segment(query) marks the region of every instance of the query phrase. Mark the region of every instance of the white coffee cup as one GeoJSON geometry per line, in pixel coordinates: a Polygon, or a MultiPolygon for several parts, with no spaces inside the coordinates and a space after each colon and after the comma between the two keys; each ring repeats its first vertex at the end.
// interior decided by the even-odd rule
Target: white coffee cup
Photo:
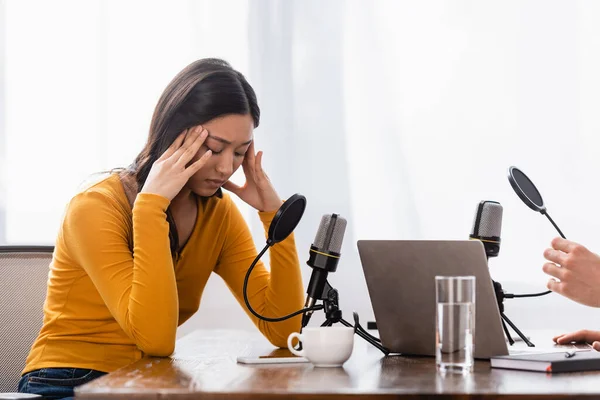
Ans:
{"type": "Polygon", "coordinates": [[[289,335],[287,342],[288,347],[291,352],[296,355],[307,359],[316,367],[339,367],[348,360],[352,353],[354,341],[354,327],[324,327],[304,328],[301,334],[296,332],[289,335]],[[303,350],[299,351],[293,348],[292,341],[296,337],[302,344],[303,350]]]}

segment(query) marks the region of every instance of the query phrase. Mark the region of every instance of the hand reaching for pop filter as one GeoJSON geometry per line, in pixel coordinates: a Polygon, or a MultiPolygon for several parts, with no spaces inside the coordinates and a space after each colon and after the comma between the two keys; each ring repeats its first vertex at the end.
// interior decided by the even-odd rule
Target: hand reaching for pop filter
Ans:
{"type": "Polygon", "coordinates": [[[254,142],[252,142],[247,151],[242,166],[246,181],[244,185],[239,186],[230,181],[226,182],[222,187],[235,194],[243,201],[254,208],[259,211],[269,212],[276,211],[281,206],[282,202],[280,198],[262,167],[262,158],[264,152],[260,151],[255,155],[254,142]]]}
{"type": "Polygon", "coordinates": [[[549,262],[543,265],[543,271],[547,274],[554,277],[548,281],[547,287],[552,291],[568,298],[581,304],[593,307],[600,307],[600,257],[583,246],[577,243],[561,238],[554,238],[551,244],[553,248],[545,249],[544,256],[549,262]]]}

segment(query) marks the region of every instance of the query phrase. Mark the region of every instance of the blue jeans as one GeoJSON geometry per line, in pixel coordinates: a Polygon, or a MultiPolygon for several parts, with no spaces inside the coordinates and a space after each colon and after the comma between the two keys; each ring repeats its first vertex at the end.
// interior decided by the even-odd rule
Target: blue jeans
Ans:
{"type": "Polygon", "coordinates": [[[87,383],[105,374],[104,372],[89,369],[67,368],[45,368],[26,373],[21,378],[19,382],[19,392],[42,395],[44,399],[73,399],[74,393],[74,387],[87,383]]]}

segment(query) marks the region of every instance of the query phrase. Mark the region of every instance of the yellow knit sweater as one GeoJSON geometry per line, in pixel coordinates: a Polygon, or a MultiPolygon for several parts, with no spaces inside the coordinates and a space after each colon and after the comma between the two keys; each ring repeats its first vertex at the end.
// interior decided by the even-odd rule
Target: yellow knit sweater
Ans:
{"type": "MultiPolygon", "coordinates": [[[[43,326],[29,354],[24,373],[41,368],[61,367],[84,368],[110,372],[139,359],[144,355],[169,356],[174,348],[177,328],[197,311],[205,285],[212,271],[222,277],[233,294],[258,328],[274,346],[285,347],[288,334],[301,328],[300,315],[284,322],[267,323],[252,316],[245,306],[242,291],[244,277],[257,252],[247,224],[228,194],[198,202],[198,216],[191,236],[177,259],[171,256],[166,217],[169,200],[159,195],[139,193],[131,210],[119,176],[114,174],[72,198],[68,207],[58,237],[49,273],[47,297],[44,306],[43,326]]],[[[301,309],[303,305],[303,285],[294,238],[290,237],[270,249],[271,272],[260,261],[253,271],[248,287],[249,300],[255,310],[265,316],[276,317],[301,309]]],[[[258,212],[266,232],[275,213],[258,212]]]]}

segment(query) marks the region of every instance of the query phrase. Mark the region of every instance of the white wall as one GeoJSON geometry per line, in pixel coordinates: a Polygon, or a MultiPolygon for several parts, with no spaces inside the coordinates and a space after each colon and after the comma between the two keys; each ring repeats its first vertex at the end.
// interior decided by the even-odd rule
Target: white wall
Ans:
{"type": "MultiPolygon", "coordinates": [[[[299,191],[308,197],[309,206],[296,234],[306,283],[311,270],[304,264],[322,214],[339,212],[349,220],[341,264],[330,282],[340,290],[342,306],[348,320],[355,308],[366,322],[372,315],[355,241],[369,238],[466,239],[479,200],[499,200],[504,207],[501,255],[490,263],[492,276],[512,292],[544,290],[547,277],[541,272],[542,253],[556,233],[546,219],[526,208],[512,191],[505,175],[510,164],[521,167],[541,190],[551,215],[568,237],[598,250],[600,219],[590,210],[600,197],[599,127],[600,85],[600,4],[592,1],[328,1],[115,1],[101,2],[6,0],[5,93],[6,129],[0,133],[5,142],[5,164],[6,239],[11,242],[52,242],[65,204],[76,187],[89,173],[129,163],[143,144],[151,113],[159,94],[172,76],[193,59],[209,56],[224,57],[246,74],[257,91],[263,117],[256,135],[258,147],[265,150],[265,166],[283,197],[299,191]]],[[[568,330],[596,326],[596,311],[552,295],[545,298],[507,301],[507,314],[524,330],[540,327],[568,330]]],[[[199,313],[181,328],[181,334],[200,326],[253,328],[218,278],[208,284],[199,313]]],[[[244,208],[260,246],[263,238],[256,216],[244,208]]]]}
{"type": "MultiPolygon", "coordinates": [[[[480,200],[498,200],[504,205],[503,240],[500,256],[491,261],[491,275],[513,293],[544,291],[547,278],[541,271],[543,250],[557,233],[546,219],[525,207],[512,191],[506,177],[507,167],[515,164],[529,174],[541,190],[551,214],[568,237],[597,249],[599,220],[582,206],[598,201],[600,164],[594,154],[598,146],[599,53],[597,20],[600,6],[591,2],[375,2],[372,7],[358,1],[330,3],[317,9],[304,2],[277,6],[264,2],[254,7],[254,16],[261,15],[258,35],[259,69],[252,75],[262,97],[265,135],[272,134],[280,149],[287,138],[294,152],[280,151],[278,162],[294,159],[283,166],[296,179],[280,183],[301,188],[309,199],[309,209],[298,240],[301,257],[305,258],[321,214],[335,212],[348,215],[349,225],[341,265],[331,281],[339,290],[347,319],[355,308],[366,321],[372,314],[354,241],[361,238],[465,239],[470,231],[476,206],[480,200]]],[[[542,327],[559,331],[595,327],[598,310],[578,305],[554,294],[543,298],[506,300],[506,314],[524,331],[542,327]]],[[[306,280],[311,270],[304,266],[306,280]]]]}

